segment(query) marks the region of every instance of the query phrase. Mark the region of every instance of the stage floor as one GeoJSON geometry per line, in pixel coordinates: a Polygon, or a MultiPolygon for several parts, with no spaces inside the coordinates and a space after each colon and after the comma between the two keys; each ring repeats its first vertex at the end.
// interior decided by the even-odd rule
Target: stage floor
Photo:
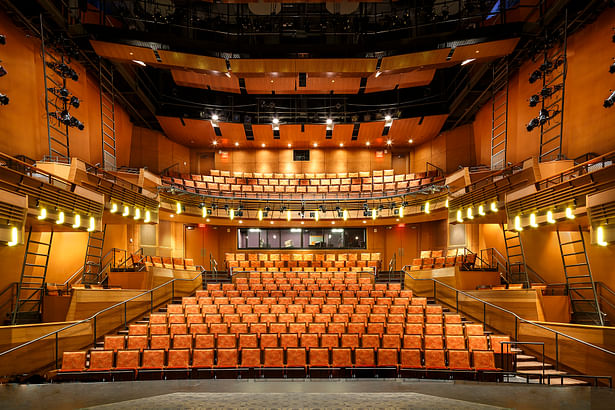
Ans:
{"type": "Polygon", "coordinates": [[[361,380],[353,379],[303,379],[297,380],[248,379],[244,380],[184,380],[90,383],[75,383],[24,385],[9,384],[0,386],[0,409],[68,409],[93,407],[121,409],[182,408],[356,408],[476,409],[505,408],[528,409],[611,409],[615,400],[615,390],[603,388],[577,387],[553,387],[523,384],[481,383],[404,379],[361,380]]]}

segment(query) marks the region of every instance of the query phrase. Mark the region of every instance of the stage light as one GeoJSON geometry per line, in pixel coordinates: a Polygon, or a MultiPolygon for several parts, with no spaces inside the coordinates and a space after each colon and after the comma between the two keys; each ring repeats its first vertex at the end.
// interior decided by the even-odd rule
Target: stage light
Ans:
{"type": "Polygon", "coordinates": [[[333,121],[331,118],[327,118],[326,120],[326,124],[329,125],[330,125],[334,122],[333,121]]]}
{"type": "Polygon", "coordinates": [[[317,223],[319,220],[319,212],[317,209],[314,213],[314,219],[317,223]]]}
{"type": "Polygon", "coordinates": [[[124,210],[122,214],[123,217],[126,217],[130,215],[130,210],[129,206],[124,205],[124,210]]]}
{"type": "Polygon", "coordinates": [[[348,210],[344,209],[343,212],[343,219],[345,222],[348,218],[348,210]]]}
{"type": "Polygon", "coordinates": [[[342,143],[339,144],[340,147],[344,147],[344,144],[342,143]]]}
{"type": "Polygon", "coordinates": [[[486,214],[485,215],[484,205],[480,204],[482,205],[479,205],[478,210],[478,214],[481,216],[485,216],[486,214]]]}
{"type": "Polygon", "coordinates": [[[90,232],[94,231],[96,227],[96,222],[94,217],[90,217],[89,220],[89,225],[87,231],[90,232]]]}
{"type": "Polygon", "coordinates": [[[542,73],[540,70],[536,70],[530,75],[529,79],[529,83],[532,84],[536,82],[538,80],[542,78],[542,73]]]}
{"type": "Polygon", "coordinates": [[[8,96],[4,94],[0,93],[0,105],[8,105],[10,100],[8,96]]]}
{"type": "Polygon", "coordinates": [[[288,148],[291,148],[292,146],[292,144],[290,143],[288,143],[288,148]]]}
{"type": "Polygon", "coordinates": [[[314,148],[317,148],[318,146],[317,142],[316,144],[315,142],[313,145],[314,148]]]}
{"type": "Polygon", "coordinates": [[[110,213],[116,213],[118,210],[118,205],[116,203],[112,203],[111,206],[110,213]]]}
{"type": "Polygon", "coordinates": [[[2,66],[0,64],[0,77],[2,77],[6,75],[7,74],[8,74],[7,70],[2,66]]]}
{"type": "Polygon", "coordinates": [[[606,99],[604,101],[603,105],[605,108],[609,108],[615,104],[615,91],[613,91],[610,96],[606,99]]]}
{"type": "Polygon", "coordinates": [[[613,63],[612,63],[609,69],[609,73],[613,74],[614,72],[615,74],[615,62],[613,63]]]}
{"type": "Polygon", "coordinates": [[[413,143],[413,139],[409,139],[408,142],[408,143],[412,144],[413,143]]]}
{"type": "Polygon", "coordinates": [[[219,116],[217,114],[213,114],[212,116],[212,120],[214,121],[218,121],[219,120],[219,116]]]}
{"type": "Polygon", "coordinates": [[[79,108],[80,104],[80,99],[75,96],[71,96],[69,103],[71,105],[75,108],[79,108]]]}
{"type": "Polygon", "coordinates": [[[212,143],[212,145],[216,146],[218,143],[215,139],[212,143]]]}
{"type": "Polygon", "coordinates": [[[45,220],[47,217],[47,211],[44,207],[40,209],[39,214],[37,217],[38,220],[45,220]]]}
{"type": "Polygon", "coordinates": [[[516,215],[514,219],[514,229],[519,232],[523,230],[522,226],[521,225],[521,219],[519,215],[516,215]]]}
{"type": "Polygon", "coordinates": [[[47,62],[47,66],[56,72],[60,76],[64,78],[69,78],[74,81],[78,81],[79,75],[71,67],[64,63],[57,63],[47,62]]]}
{"type": "Polygon", "coordinates": [[[540,124],[541,125],[543,125],[552,118],[550,116],[549,114],[549,111],[545,109],[541,109],[539,113],[538,119],[540,124]]]}
{"type": "Polygon", "coordinates": [[[466,211],[466,215],[467,219],[471,219],[470,220],[474,219],[473,212],[473,211],[472,207],[468,207],[466,211]]]}
{"type": "Polygon", "coordinates": [[[6,43],[6,36],[2,34],[0,34],[0,45],[5,45],[6,43]]]}
{"type": "Polygon", "coordinates": [[[287,210],[287,221],[289,221],[290,222],[292,218],[292,214],[291,210],[287,210]]]}
{"type": "Polygon", "coordinates": [[[498,212],[497,202],[495,201],[493,201],[490,206],[491,213],[492,212],[498,212]]]}
{"type": "Polygon", "coordinates": [[[374,209],[372,209],[372,213],[371,215],[373,220],[375,220],[377,217],[377,211],[374,207],[374,209]]]}
{"type": "Polygon", "coordinates": [[[80,228],[81,222],[81,218],[79,214],[75,214],[73,219],[74,223],[73,223],[72,227],[76,229],[79,228],[80,228]]]}
{"type": "Polygon", "coordinates": [[[11,241],[9,242],[7,242],[7,246],[11,247],[17,245],[18,241],[18,231],[16,227],[12,227],[11,230],[11,241]]]}
{"type": "Polygon", "coordinates": [[[554,224],[556,221],[553,217],[553,213],[550,209],[547,213],[546,218],[548,223],[554,224]]]}
{"type": "Polygon", "coordinates": [[[134,212],[134,216],[133,219],[135,220],[139,220],[141,217],[141,210],[139,208],[135,208],[134,212]]]}
{"type": "Polygon", "coordinates": [[[176,214],[178,214],[178,215],[182,213],[182,206],[180,202],[176,202],[176,214]]]}
{"type": "Polygon", "coordinates": [[[388,122],[392,121],[391,120],[391,116],[390,115],[386,115],[385,117],[385,121],[388,122]]]}
{"type": "Polygon", "coordinates": [[[445,201],[445,207],[448,208],[449,206],[449,201],[448,197],[445,201]]]}
{"type": "Polygon", "coordinates": [[[430,212],[430,202],[428,201],[426,201],[424,205],[424,212],[427,214],[431,213],[430,212]]]}
{"type": "Polygon", "coordinates": [[[65,215],[63,211],[60,211],[58,215],[58,217],[56,221],[56,224],[60,225],[64,223],[65,219],[65,215]]]}
{"type": "Polygon", "coordinates": [[[529,100],[529,105],[530,107],[534,107],[538,104],[540,103],[540,96],[536,94],[534,95],[532,95],[529,100]]]}
{"type": "Polygon", "coordinates": [[[402,204],[399,208],[399,218],[403,218],[404,216],[404,207],[402,204]]]}
{"type": "Polygon", "coordinates": [[[388,139],[390,140],[387,140],[386,144],[387,142],[387,145],[391,145],[392,144],[392,140],[388,139]]]}
{"type": "Polygon", "coordinates": [[[536,222],[536,215],[535,213],[531,213],[529,217],[529,225],[534,228],[538,227],[538,224],[536,222]]]}
{"type": "Polygon", "coordinates": [[[463,222],[462,211],[460,210],[457,211],[456,219],[458,223],[462,223],[463,222]]]}
{"type": "Polygon", "coordinates": [[[233,209],[229,209],[228,213],[229,215],[229,219],[232,220],[234,219],[235,215],[235,211],[233,209]]]}
{"type": "Polygon", "coordinates": [[[534,118],[527,124],[526,128],[528,132],[534,131],[532,130],[540,125],[538,118],[534,118]]]}
{"type": "Polygon", "coordinates": [[[149,223],[151,220],[151,214],[149,210],[146,210],[145,214],[144,223],[149,223]]]}
{"type": "Polygon", "coordinates": [[[274,117],[272,121],[274,125],[275,123],[276,125],[279,124],[279,119],[276,117],[274,117]]]}
{"type": "Polygon", "coordinates": [[[565,210],[565,214],[567,219],[575,219],[575,215],[573,213],[573,209],[571,207],[567,207],[565,210]]]}
{"type": "Polygon", "coordinates": [[[602,226],[601,226],[597,228],[597,241],[598,245],[603,246],[607,246],[608,244],[604,239],[604,230],[602,226]]]}
{"type": "Polygon", "coordinates": [[[258,212],[258,220],[261,221],[262,221],[263,217],[263,213],[262,209],[259,209],[258,212]]]}

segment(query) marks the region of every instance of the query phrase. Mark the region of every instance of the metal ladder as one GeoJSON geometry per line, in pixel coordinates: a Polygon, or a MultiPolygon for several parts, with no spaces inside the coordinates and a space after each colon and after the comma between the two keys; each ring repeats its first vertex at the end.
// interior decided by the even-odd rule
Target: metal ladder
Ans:
{"type": "Polygon", "coordinates": [[[563,42],[554,50],[545,50],[543,64],[549,63],[554,64],[559,60],[563,62],[557,68],[549,73],[543,73],[542,78],[542,85],[543,89],[550,88],[555,91],[550,97],[541,97],[541,108],[552,112],[556,110],[560,112],[552,117],[553,119],[540,126],[540,139],[539,162],[554,160],[559,160],[563,158],[562,153],[563,126],[564,110],[565,84],[567,73],[567,16],[566,21],[562,28],[563,32],[563,42]]]}
{"type": "Polygon", "coordinates": [[[577,231],[568,231],[569,238],[566,242],[559,230],[556,231],[565,275],[567,288],[572,311],[572,321],[576,323],[587,323],[604,326],[604,316],[601,311],[595,286],[586,250],[585,243],[581,226],[579,226],[577,231]]]}
{"type": "Polygon", "coordinates": [[[491,170],[501,169],[506,166],[507,134],[508,106],[508,79],[509,75],[508,62],[505,57],[500,64],[494,64],[492,68],[493,74],[493,80],[491,84],[492,104],[492,119],[491,142],[491,170]]]}
{"type": "Polygon", "coordinates": [[[44,232],[38,241],[32,239],[32,227],[30,227],[27,240],[21,274],[20,281],[18,285],[16,302],[11,319],[11,324],[36,323],[41,321],[43,299],[45,288],[45,281],[53,237],[53,230],[49,233],[49,237],[46,243],[43,238],[44,232]]]}
{"type": "Polygon", "coordinates": [[[519,232],[515,230],[509,230],[502,224],[502,229],[504,237],[506,250],[508,275],[508,283],[523,283],[525,288],[530,288],[529,280],[521,237],[519,232]]]}
{"type": "Polygon", "coordinates": [[[106,224],[105,224],[102,231],[89,233],[84,264],[82,284],[99,284],[101,281],[101,276],[103,265],[103,249],[106,230],[106,224]]]}
{"type": "Polygon", "coordinates": [[[59,75],[51,68],[46,64],[60,64],[65,63],[65,59],[63,55],[58,58],[46,48],[42,16],[41,18],[41,51],[43,62],[43,67],[45,94],[45,102],[47,126],[48,135],[49,157],[67,163],[70,161],[70,154],[68,125],[63,124],[57,119],[52,118],[52,115],[56,115],[67,109],[67,105],[66,101],[61,101],[53,91],[53,89],[67,89],[67,79],[59,75]]]}
{"type": "Polygon", "coordinates": [[[114,109],[115,103],[114,75],[112,66],[105,63],[101,57],[99,64],[100,101],[101,117],[102,158],[102,169],[114,171],[117,169],[116,148],[115,117],[115,113],[114,109]]]}

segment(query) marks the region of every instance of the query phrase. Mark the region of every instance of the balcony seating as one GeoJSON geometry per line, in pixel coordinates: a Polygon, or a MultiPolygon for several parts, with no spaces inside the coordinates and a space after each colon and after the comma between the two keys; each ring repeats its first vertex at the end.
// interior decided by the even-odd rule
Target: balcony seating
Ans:
{"type": "Polygon", "coordinates": [[[161,177],[163,185],[172,186],[193,193],[221,196],[251,196],[254,192],[258,192],[259,196],[284,197],[291,197],[298,194],[302,196],[338,196],[340,192],[345,196],[350,196],[358,197],[363,196],[396,194],[414,191],[433,183],[443,182],[444,177],[433,171],[411,174],[396,174],[391,170],[354,173],[300,174],[248,173],[236,172],[231,176],[227,171],[211,170],[210,175],[182,174],[174,177],[166,176],[161,177]]]}
{"type": "Polygon", "coordinates": [[[194,264],[193,259],[176,258],[152,256],[146,256],[139,254],[133,254],[131,257],[132,266],[137,266],[144,265],[148,267],[158,267],[179,270],[197,271],[197,268],[194,264]]]}
{"type": "Polygon", "coordinates": [[[437,269],[446,267],[461,266],[468,268],[473,267],[476,261],[476,254],[469,253],[468,255],[464,249],[450,249],[445,252],[441,250],[435,250],[421,251],[420,258],[413,259],[411,266],[411,271],[414,271],[428,269],[437,269]]]}
{"type": "MultiPolygon", "coordinates": [[[[372,272],[381,268],[381,253],[373,253],[363,252],[361,253],[282,253],[263,253],[259,254],[251,253],[225,253],[225,260],[228,271],[289,272],[337,272],[341,271],[362,272],[372,272]]],[[[322,276],[314,275],[315,279],[322,276]]],[[[330,278],[326,276],[322,278],[330,278]]]]}

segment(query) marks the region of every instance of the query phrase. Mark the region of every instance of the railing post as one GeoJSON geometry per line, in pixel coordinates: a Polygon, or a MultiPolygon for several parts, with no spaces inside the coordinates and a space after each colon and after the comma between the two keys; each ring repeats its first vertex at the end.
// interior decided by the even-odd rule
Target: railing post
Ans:
{"type": "Polygon", "coordinates": [[[124,302],[124,319],[125,329],[127,326],[127,302],[124,302]]]}
{"type": "Polygon", "coordinates": [[[513,340],[517,341],[518,339],[518,320],[516,315],[515,318],[515,339],[513,340]]]}
{"type": "Polygon", "coordinates": [[[433,296],[435,302],[436,300],[436,283],[434,280],[433,285],[433,296]]]}
{"type": "Polygon", "coordinates": [[[153,313],[153,290],[151,290],[150,293],[150,314],[153,313]]]}
{"type": "Polygon", "coordinates": [[[55,368],[58,369],[59,367],[58,353],[59,351],[58,343],[59,333],[60,332],[56,331],[55,336],[55,368]]]}
{"type": "Polygon", "coordinates": [[[96,344],[97,337],[96,332],[96,322],[97,316],[94,316],[93,321],[93,337],[94,339],[93,342],[95,346],[96,344]]]}
{"type": "Polygon", "coordinates": [[[557,333],[555,333],[555,348],[556,366],[556,370],[559,370],[559,353],[558,338],[559,334],[557,333]]]}
{"type": "Polygon", "coordinates": [[[173,301],[174,297],[174,285],[175,283],[173,279],[172,284],[172,295],[171,302],[173,301]]]}
{"type": "Polygon", "coordinates": [[[486,305],[487,304],[483,303],[483,324],[487,323],[486,322],[486,305]]]}
{"type": "Polygon", "coordinates": [[[459,300],[458,295],[459,297],[459,293],[456,289],[456,309],[458,313],[459,311],[459,300]]]}

